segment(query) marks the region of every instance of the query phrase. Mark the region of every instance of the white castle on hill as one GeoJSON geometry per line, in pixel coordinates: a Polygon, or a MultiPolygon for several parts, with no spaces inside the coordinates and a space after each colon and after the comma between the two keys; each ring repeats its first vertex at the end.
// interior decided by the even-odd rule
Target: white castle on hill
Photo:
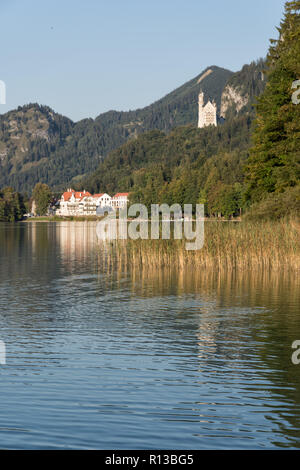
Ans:
{"type": "Polygon", "coordinates": [[[206,105],[204,107],[204,94],[202,91],[199,95],[199,101],[198,99],[199,107],[198,128],[204,128],[204,127],[212,125],[217,126],[217,107],[215,103],[215,102],[208,101],[206,105]]]}

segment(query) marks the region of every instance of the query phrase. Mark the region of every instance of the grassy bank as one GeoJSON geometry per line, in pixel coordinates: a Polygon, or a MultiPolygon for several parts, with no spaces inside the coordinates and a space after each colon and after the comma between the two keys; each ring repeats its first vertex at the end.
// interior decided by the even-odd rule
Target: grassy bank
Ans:
{"type": "Polygon", "coordinates": [[[159,266],[173,266],[177,268],[188,266],[196,268],[231,269],[285,269],[300,270],[300,223],[297,219],[272,222],[261,222],[223,223],[213,222],[205,223],[205,241],[202,249],[195,251],[185,251],[185,240],[120,240],[110,243],[106,255],[120,265],[130,263],[134,265],[159,266]]]}

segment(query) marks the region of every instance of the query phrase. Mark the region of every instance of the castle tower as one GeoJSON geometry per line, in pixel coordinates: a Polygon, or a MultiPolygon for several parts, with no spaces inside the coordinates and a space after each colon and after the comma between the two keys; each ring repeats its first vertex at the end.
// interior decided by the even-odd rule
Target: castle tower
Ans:
{"type": "Polygon", "coordinates": [[[204,127],[212,125],[217,126],[217,107],[215,103],[215,102],[208,101],[208,102],[204,107],[204,94],[202,91],[199,95],[198,100],[198,109],[199,107],[198,116],[198,128],[204,128],[204,127]]]}
{"type": "Polygon", "coordinates": [[[198,97],[198,128],[203,128],[204,126],[204,115],[203,111],[204,103],[204,93],[202,92],[201,91],[198,97]]]}

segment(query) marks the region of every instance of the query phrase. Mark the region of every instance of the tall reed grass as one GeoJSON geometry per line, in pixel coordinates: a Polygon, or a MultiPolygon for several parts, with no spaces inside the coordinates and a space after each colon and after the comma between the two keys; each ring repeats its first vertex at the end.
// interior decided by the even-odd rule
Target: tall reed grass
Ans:
{"type": "Polygon", "coordinates": [[[271,222],[243,222],[239,223],[229,222],[219,222],[209,221],[205,223],[205,239],[203,248],[196,251],[186,251],[185,246],[186,240],[119,240],[107,243],[106,256],[123,266],[130,264],[156,267],[169,266],[180,268],[187,266],[195,268],[230,269],[278,269],[300,270],[300,220],[294,219],[271,222]]]}

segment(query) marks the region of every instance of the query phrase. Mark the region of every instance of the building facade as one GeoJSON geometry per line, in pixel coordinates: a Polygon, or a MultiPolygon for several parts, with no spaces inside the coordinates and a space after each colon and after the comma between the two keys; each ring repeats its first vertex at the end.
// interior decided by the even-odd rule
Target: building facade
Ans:
{"type": "Polygon", "coordinates": [[[127,206],[128,202],[129,193],[116,193],[112,198],[112,207],[115,207],[113,208],[118,209],[123,208],[127,206]]]}
{"type": "Polygon", "coordinates": [[[56,215],[63,216],[82,216],[97,215],[100,209],[110,208],[114,211],[127,206],[128,202],[129,193],[118,193],[112,197],[106,193],[101,193],[92,195],[86,191],[76,192],[70,188],[65,192],[63,194],[59,202],[59,206],[56,210],[56,215]]]}

